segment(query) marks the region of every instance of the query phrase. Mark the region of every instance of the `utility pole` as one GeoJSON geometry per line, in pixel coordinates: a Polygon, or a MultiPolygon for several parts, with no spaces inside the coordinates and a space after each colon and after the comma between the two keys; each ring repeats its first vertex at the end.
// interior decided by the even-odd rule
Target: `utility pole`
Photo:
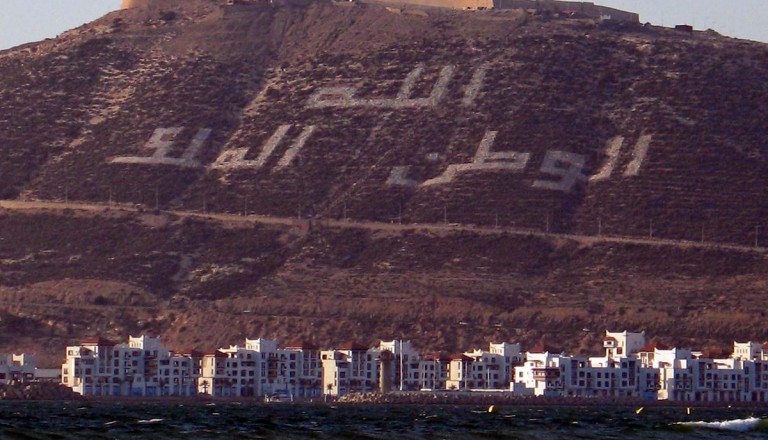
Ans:
{"type": "Polygon", "coordinates": [[[755,228],[755,248],[758,248],[759,246],[759,225],[756,225],[755,228]]]}
{"type": "Polygon", "coordinates": [[[399,342],[400,344],[400,389],[401,393],[403,391],[404,377],[403,378],[404,374],[403,368],[404,364],[403,353],[403,343],[402,336],[399,342]]]}

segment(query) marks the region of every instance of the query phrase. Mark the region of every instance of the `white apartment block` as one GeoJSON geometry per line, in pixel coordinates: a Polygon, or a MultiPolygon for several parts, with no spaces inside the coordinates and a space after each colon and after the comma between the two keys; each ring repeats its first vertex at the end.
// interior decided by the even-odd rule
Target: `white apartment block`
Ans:
{"type": "Polygon", "coordinates": [[[513,379],[513,368],[523,361],[520,344],[498,343],[500,344],[491,343],[488,351],[478,349],[453,356],[450,361],[448,371],[448,378],[446,385],[448,389],[463,390],[499,390],[508,389],[513,379]]]}
{"type": "Polygon", "coordinates": [[[391,376],[385,379],[391,383],[394,390],[407,391],[416,391],[423,388],[423,373],[421,370],[420,353],[413,348],[411,341],[395,340],[390,341],[381,341],[378,348],[379,352],[389,351],[393,356],[392,363],[391,376]]]}
{"type": "Polygon", "coordinates": [[[36,379],[36,371],[35,356],[27,354],[0,354],[0,384],[24,383],[32,381],[36,379]]]}
{"type": "Polygon", "coordinates": [[[335,396],[340,396],[352,393],[361,393],[374,392],[379,389],[379,356],[381,352],[378,348],[369,348],[365,346],[353,343],[339,345],[335,350],[326,350],[321,352],[321,358],[323,373],[322,387],[324,395],[335,396]]]}
{"type": "MultiPolygon", "coordinates": [[[[523,355],[519,344],[490,344],[488,351],[477,349],[452,356],[422,355],[407,340],[382,341],[373,348],[354,343],[342,344],[331,350],[324,350],[305,342],[290,343],[281,349],[275,339],[246,339],[244,347],[235,345],[203,354],[195,351],[173,352],[162,345],[158,338],[130,337],[127,344],[117,344],[98,338],[85,341],[79,345],[67,347],[66,359],[61,369],[61,382],[82,395],[125,396],[184,396],[203,394],[219,397],[252,397],[276,394],[300,398],[374,392],[384,389],[394,391],[442,390],[493,391],[507,390],[515,394],[557,397],[601,397],[700,402],[768,402],[768,346],[756,342],[734,343],[732,355],[665,347],[657,343],[647,344],[645,333],[606,332],[603,342],[604,356],[575,356],[535,349],[523,355]]],[[[26,355],[1,355],[0,360],[0,383],[29,380],[35,376],[34,359],[26,355]]]]}
{"type": "Polygon", "coordinates": [[[645,345],[645,333],[607,333],[604,341],[605,357],[588,357],[546,353],[527,353],[525,364],[515,369],[515,384],[510,385],[510,390],[542,396],[631,397],[653,400],[687,401],[694,402],[766,402],[768,398],[768,361],[763,343],[734,343],[733,355],[727,358],[717,358],[705,353],[695,353],[690,350],[645,345]]]}
{"type": "Polygon", "coordinates": [[[419,361],[418,366],[419,390],[443,390],[447,388],[447,382],[449,378],[449,370],[451,358],[447,356],[442,356],[437,354],[423,356],[419,361]]]}
{"type": "Polygon", "coordinates": [[[286,348],[279,348],[276,340],[260,339],[246,339],[245,347],[232,346],[207,353],[203,358],[203,367],[198,386],[198,393],[221,397],[244,397],[261,396],[277,394],[294,397],[311,397],[320,396],[322,392],[322,373],[319,349],[314,345],[304,342],[288,344],[286,348]]]}
{"type": "Polygon", "coordinates": [[[287,363],[287,367],[289,372],[288,385],[290,389],[290,394],[299,397],[316,397],[322,395],[323,390],[322,383],[323,376],[320,351],[319,347],[309,342],[295,342],[287,344],[283,350],[287,363]]]}
{"type": "Polygon", "coordinates": [[[81,345],[67,347],[66,359],[62,367],[62,383],[82,395],[121,396],[186,396],[195,394],[196,374],[196,366],[193,357],[172,355],[170,351],[162,345],[159,339],[142,336],[135,338],[130,336],[128,344],[118,344],[99,338],[83,341],[81,345]]]}

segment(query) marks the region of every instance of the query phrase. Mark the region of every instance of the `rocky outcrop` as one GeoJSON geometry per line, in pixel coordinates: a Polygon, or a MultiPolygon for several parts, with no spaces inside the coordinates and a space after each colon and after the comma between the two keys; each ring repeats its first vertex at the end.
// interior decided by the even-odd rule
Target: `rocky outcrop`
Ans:
{"type": "Polygon", "coordinates": [[[43,382],[39,383],[0,385],[0,400],[77,400],[83,398],[78,394],[74,393],[71,389],[59,384],[43,382]]]}

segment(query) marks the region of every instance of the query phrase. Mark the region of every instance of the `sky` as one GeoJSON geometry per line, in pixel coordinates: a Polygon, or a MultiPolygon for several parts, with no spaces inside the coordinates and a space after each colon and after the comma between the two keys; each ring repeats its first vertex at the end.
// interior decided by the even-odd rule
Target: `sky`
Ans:
{"type": "MultiPolygon", "coordinates": [[[[768,0],[590,0],[594,3],[640,13],[642,22],[671,27],[677,24],[689,24],[700,30],[713,29],[724,35],[768,42],[768,0]]],[[[54,37],[63,32],[93,20],[111,11],[118,9],[121,0],[1,0],[3,5],[0,15],[0,50],[26,43],[54,37]]]]}

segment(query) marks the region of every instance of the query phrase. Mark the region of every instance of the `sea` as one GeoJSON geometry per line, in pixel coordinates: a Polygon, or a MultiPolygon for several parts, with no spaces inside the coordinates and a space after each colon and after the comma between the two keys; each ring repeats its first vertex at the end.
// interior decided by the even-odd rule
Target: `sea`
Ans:
{"type": "Polygon", "coordinates": [[[0,402],[0,439],[349,439],[596,439],[720,439],[727,438],[750,439],[768,439],[768,409],[723,408],[719,409],[666,407],[636,408],[559,406],[543,407],[501,406],[493,413],[481,406],[358,405],[222,402],[0,402]]]}

